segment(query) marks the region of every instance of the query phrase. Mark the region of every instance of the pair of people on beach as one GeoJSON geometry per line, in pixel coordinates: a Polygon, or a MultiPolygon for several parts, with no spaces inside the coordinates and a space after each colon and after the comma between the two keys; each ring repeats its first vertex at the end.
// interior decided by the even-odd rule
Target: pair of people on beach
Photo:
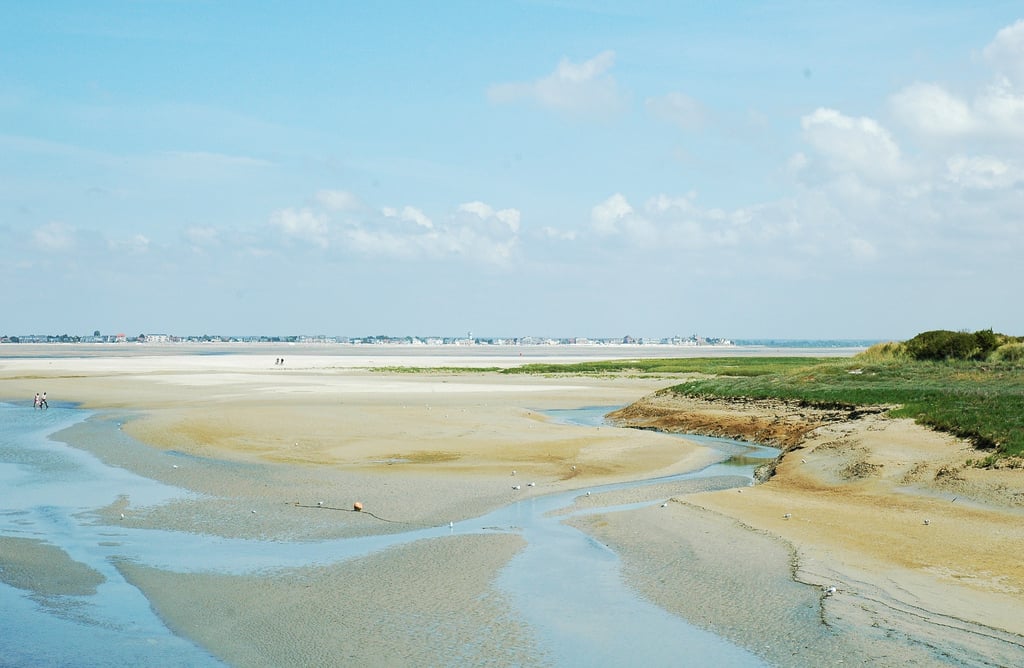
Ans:
{"type": "Polygon", "coordinates": [[[36,393],[34,401],[34,407],[37,409],[47,409],[48,405],[46,392],[41,393],[36,393]]]}
{"type": "Polygon", "coordinates": [[[275,361],[275,365],[284,365],[284,358],[276,358],[275,361]]]}

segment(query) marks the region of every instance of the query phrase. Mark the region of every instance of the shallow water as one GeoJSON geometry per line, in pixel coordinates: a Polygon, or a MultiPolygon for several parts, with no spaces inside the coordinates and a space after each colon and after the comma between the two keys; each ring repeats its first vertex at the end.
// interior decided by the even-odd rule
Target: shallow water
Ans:
{"type": "MultiPolygon", "coordinates": [[[[618,557],[606,547],[563,522],[580,491],[529,498],[452,527],[435,527],[396,534],[306,543],[232,539],[189,533],[97,524],[93,512],[127,496],[133,506],[154,506],[193,494],[105,464],[89,453],[51,440],[47,436],[87,418],[91,413],[65,406],[37,412],[30,407],[0,403],[0,536],[36,539],[58,547],[76,561],[98,571],[105,581],[89,596],[41,596],[0,583],[0,665],[221,665],[208,652],[171,633],[153,612],[142,592],[125,582],[113,564],[117,558],[176,572],[250,573],[348,560],[421,539],[480,532],[517,531],[528,544],[500,573],[497,584],[534,632],[545,655],[560,665],[763,665],[756,656],[643,600],[623,583],[618,557]]],[[[754,466],[777,451],[719,439],[700,439],[721,452],[724,461],[698,472],[648,481],[593,487],[594,501],[604,492],[718,476],[746,485],[754,466]],[[726,459],[733,455],[747,459],[740,464],[726,459]]],[[[553,419],[572,424],[600,425],[611,406],[548,412],[553,419]]],[[[573,510],[570,514],[607,512],[652,504],[647,502],[573,510]]]]}

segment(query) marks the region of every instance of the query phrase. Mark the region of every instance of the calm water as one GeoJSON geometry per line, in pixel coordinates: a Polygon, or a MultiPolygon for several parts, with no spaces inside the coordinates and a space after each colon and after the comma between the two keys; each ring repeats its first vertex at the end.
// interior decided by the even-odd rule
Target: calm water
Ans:
{"type": "MultiPolygon", "coordinates": [[[[222,665],[206,651],[171,633],[154,613],[140,591],[126,583],[112,564],[115,557],[178,572],[212,571],[242,573],[342,561],[420,539],[497,530],[517,531],[528,544],[503,570],[496,582],[534,631],[543,651],[560,665],[687,665],[746,666],[763,665],[756,656],[637,597],[622,581],[618,556],[590,537],[566,525],[550,512],[571,506],[580,492],[560,493],[524,500],[451,528],[445,526],[392,535],[327,541],[312,544],[230,539],[196,534],[95,524],[92,512],[127,495],[133,506],[156,505],[192,494],[105,464],[91,454],[48,439],[48,435],[89,417],[89,412],[57,405],[46,411],[0,403],[0,537],[34,538],[58,547],[75,560],[99,572],[105,580],[91,596],[40,596],[0,583],[0,665],[122,666],[127,665],[198,666],[222,665]]],[[[745,460],[725,461],[695,473],[646,482],[650,484],[721,475],[745,485],[755,465],[777,451],[718,439],[703,439],[726,456],[735,455],[745,460]]],[[[557,421],[598,426],[610,406],[548,413],[557,421]]],[[[590,488],[593,493],[633,487],[646,483],[630,483],[590,488]]],[[[575,512],[604,512],[652,504],[644,503],[575,512]]]]}

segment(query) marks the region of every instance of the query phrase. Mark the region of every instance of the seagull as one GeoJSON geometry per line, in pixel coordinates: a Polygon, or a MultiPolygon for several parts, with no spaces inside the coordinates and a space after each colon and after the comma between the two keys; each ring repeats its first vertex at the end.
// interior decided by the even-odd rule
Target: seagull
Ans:
{"type": "Polygon", "coordinates": [[[256,514],[256,510],[254,509],[252,509],[251,512],[252,514],[256,514]]]}
{"type": "Polygon", "coordinates": [[[172,468],[176,469],[180,467],[176,464],[175,464],[171,466],[173,467],[172,468]]]}
{"type": "Polygon", "coordinates": [[[512,475],[515,476],[516,474],[516,470],[512,470],[512,475]]]}
{"type": "Polygon", "coordinates": [[[125,517],[124,513],[121,513],[120,515],[120,519],[123,520],[125,519],[125,517]]]}
{"type": "Polygon", "coordinates": [[[587,491],[586,494],[587,497],[591,496],[591,492],[589,491],[587,491]]]}
{"type": "Polygon", "coordinates": [[[666,502],[660,505],[662,506],[660,507],[664,508],[668,506],[668,503],[666,502]]]}
{"type": "Polygon", "coordinates": [[[515,485],[511,488],[514,490],[520,490],[521,488],[521,486],[519,485],[515,485]]]}
{"type": "Polygon", "coordinates": [[[829,586],[824,588],[824,596],[829,597],[835,594],[837,590],[835,586],[829,586]]]}
{"type": "Polygon", "coordinates": [[[924,525],[928,525],[930,524],[930,520],[928,519],[924,519],[923,523],[924,525]]]}
{"type": "Polygon", "coordinates": [[[791,513],[786,513],[783,517],[784,519],[788,519],[792,517],[791,513]]]}
{"type": "Polygon", "coordinates": [[[449,522],[449,527],[450,529],[454,527],[454,525],[452,521],[449,522]]]}
{"type": "Polygon", "coordinates": [[[317,503],[318,507],[322,507],[324,504],[324,502],[322,501],[318,501],[317,503]]]}
{"type": "Polygon", "coordinates": [[[535,482],[531,482],[527,484],[529,487],[533,487],[537,484],[535,482]]]}
{"type": "Polygon", "coordinates": [[[806,459],[801,459],[801,463],[806,463],[806,459]]]}

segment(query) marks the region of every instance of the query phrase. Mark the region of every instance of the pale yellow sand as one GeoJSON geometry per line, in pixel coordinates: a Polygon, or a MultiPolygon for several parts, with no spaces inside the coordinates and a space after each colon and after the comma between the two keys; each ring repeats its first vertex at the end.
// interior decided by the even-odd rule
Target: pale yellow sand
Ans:
{"type": "MultiPolygon", "coordinates": [[[[879,629],[909,648],[934,647],[964,659],[968,665],[1024,665],[1024,515],[1024,472],[1019,469],[982,470],[965,467],[965,461],[982,457],[966,443],[903,420],[872,414],[813,427],[784,457],[770,481],[752,488],[694,494],[679,498],[687,504],[726,516],[794,545],[794,569],[796,580],[837,589],[825,602],[822,618],[835,625],[879,629]]],[[[749,402],[742,405],[660,396],[633,407],[634,421],[646,425],[678,422],[682,414],[697,423],[713,417],[731,433],[793,433],[801,420],[814,424],[826,418],[805,408],[749,402]]],[[[681,540],[690,533],[690,525],[664,522],[663,530],[681,540]]],[[[635,520],[615,519],[635,527],[635,520]]],[[[621,541],[625,527],[614,534],[621,541]]]]}
{"type": "MultiPolygon", "coordinates": [[[[509,376],[495,373],[406,373],[368,369],[368,360],[289,351],[284,369],[273,364],[275,353],[205,357],[164,351],[160,356],[0,360],[4,399],[29,400],[35,391],[47,390],[51,399],[114,411],[127,433],[157,447],[202,456],[172,470],[161,457],[140,455],[119,465],[204,493],[203,497],[158,508],[138,508],[128,499],[104,511],[110,520],[126,511],[125,522],[231,535],[307,539],[396,530],[471,517],[522,496],[686,470],[708,461],[707,452],[674,437],[631,430],[555,425],[537,412],[551,408],[626,404],[678,380],[671,378],[509,376]],[[356,499],[389,523],[355,512],[313,510],[317,499],[344,510],[356,499]]],[[[1024,665],[1024,581],[1019,556],[1024,540],[1020,477],[1004,471],[998,478],[950,466],[970,455],[960,443],[905,422],[870,416],[859,422],[825,426],[783,461],[774,480],[755,488],[689,494],[666,488],[651,491],[685,501],[581,523],[623,554],[630,582],[660,605],[736,639],[779,665],[816,665],[821,653],[798,653],[825,630],[841,636],[847,665],[859,656],[887,666],[886,655],[927,664],[945,651],[964,654],[965,665],[1024,665]],[[727,603],[740,593],[731,574],[745,570],[780,591],[780,599],[735,600],[736,606],[755,611],[732,621],[727,603]],[[688,581],[687,567],[700,573],[708,605],[693,606],[693,588],[665,584],[688,581]],[[717,540],[690,548],[695,525],[717,540]],[[835,584],[838,592],[817,608],[821,584],[835,584]],[[757,634],[783,634],[768,651],[757,634]],[[817,627],[814,612],[831,626],[817,627]]],[[[187,616],[189,578],[138,570],[131,573],[167,619],[187,616]]],[[[236,600],[256,599],[288,615],[295,573],[270,580],[267,598],[260,578],[224,579],[236,600]]],[[[511,366],[532,359],[432,358],[434,366],[511,366]]],[[[329,594],[335,573],[311,573],[313,605],[329,605],[329,594]]],[[[511,553],[507,544],[476,578],[466,591],[479,591],[511,553]]],[[[372,359],[372,366],[422,365],[429,356],[372,359]]],[[[108,462],[122,455],[114,443],[94,448],[108,462]]],[[[210,644],[226,643],[224,627],[207,629],[210,644]]],[[[233,623],[256,624],[265,612],[261,610],[233,623]]],[[[505,620],[511,637],[521,638],[514,620],[505,620]]],[[[175,626],[195,638],[183,621],[175,626]]]]}

